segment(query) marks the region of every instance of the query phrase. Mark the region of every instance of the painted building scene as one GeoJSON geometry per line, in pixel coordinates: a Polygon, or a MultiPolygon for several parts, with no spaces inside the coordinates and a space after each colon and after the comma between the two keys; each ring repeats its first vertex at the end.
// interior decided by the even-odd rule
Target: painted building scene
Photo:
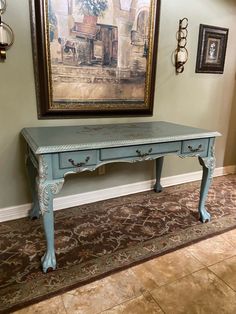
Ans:
{"type": "Polygon", "coordinates": [[[151,0],[49,0],[48,7],[49,33],[53,96],[54,101],[76,102],[115,101],[144,101],[147,56],[148,52],[149,16],[151,0]]]}

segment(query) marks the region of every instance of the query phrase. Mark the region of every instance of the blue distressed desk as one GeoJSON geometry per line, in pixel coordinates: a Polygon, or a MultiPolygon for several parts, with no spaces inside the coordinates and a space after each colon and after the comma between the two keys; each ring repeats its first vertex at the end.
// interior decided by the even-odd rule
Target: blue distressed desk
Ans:
{"type": "Polygon", "coordinates": [[[161,192],[162,188],[160,182],[163,159],[165,155],[176,154],[181,157],[198,157],[203,170],[198,211],[202,222],[210,221],[210,215],[205,208],[205,202],[215,166],[214,147],[215,137],[220,135],[219,133],[165,122],[148,122],[146,123],[137,123],[104,125],[26,128],[21,131],[27,143],[27,166],[31,182],[31,187],[33,199],[33,207],[30,214],[31,218],[38,217],[42,213],[47,247],[46,253],[42,258],[42,266],[45,273],[49,268],[56,269],[56,263],[54,240],[53,196],[61,190],[64,182],[64,177],[68,174],[94,170],[103,164],[118,162],[135,162],[156,159],[156,182],[154,188],[155,192],[161,192]]]}

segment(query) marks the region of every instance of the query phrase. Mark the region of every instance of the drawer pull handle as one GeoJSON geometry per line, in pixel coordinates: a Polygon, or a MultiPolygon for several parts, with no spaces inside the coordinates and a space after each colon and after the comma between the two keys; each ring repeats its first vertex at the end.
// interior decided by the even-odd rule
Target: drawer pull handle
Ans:
{"type": "Polygon", "coordinates": [[[72,159],[67,160],[75,167],[81,167],[85,165],[90,159],[89,155],[87,158],[86,156],[85,162],[78,163],[74,163],[76,162],[72,159]]]}
{"type": "Polygon", "coordinates": [[[137,153],[139,157],[143,158],[147,156],[152,153],[152,149],[151,147],[147,153],[142,153],[140,150],[136,150],[136,154],[137,153]]]}
{"type": "Polygon", "coordinates": [[[192,152],[197,152],[201,150],[202,148],[202,144],[201,144],[196,148],[191,147],[193,146],[188,146],[189,150],[192,152]]]}

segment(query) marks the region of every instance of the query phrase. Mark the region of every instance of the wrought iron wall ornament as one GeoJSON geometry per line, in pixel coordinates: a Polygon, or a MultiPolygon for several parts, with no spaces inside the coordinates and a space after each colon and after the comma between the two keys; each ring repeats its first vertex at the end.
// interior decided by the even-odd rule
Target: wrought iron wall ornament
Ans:
{"type": "Polygon", "coordinates": [[[4,61],[6,58],[6,50],[10,48],[14,42],[14,35],[13,31],[9,25],[2,21],[2,14],[5,13],[6,9],[6,0],[0,0],[0,61],[4,61]]]}
{"type": "Polygon", "coordinates": [[[178,74],[183,72],[184,70],[184,66],[188,59],[188,51],[186,47],[187,46],[188,26],[188,19],[186,18],[182,18],[184,19],[179,20],[179,28],[177,34],[177,42],[178,40],[177,48],[175,51],[175,61],[176,73],[178,74]]]}

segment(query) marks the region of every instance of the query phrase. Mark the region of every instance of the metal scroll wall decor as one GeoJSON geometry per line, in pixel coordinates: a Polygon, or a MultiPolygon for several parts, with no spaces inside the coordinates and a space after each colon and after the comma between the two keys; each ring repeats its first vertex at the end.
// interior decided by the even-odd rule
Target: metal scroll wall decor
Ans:
{"type": "Polygon", "coordinates": [[[178,40],[177,48],[175,51],[175,63],[176,73],[178,74],[183,73],[184,69],[184,65],[185,65],[188,59],[188,51],[186,47],[187,46],[188,26],[188,19],[186,18],[182,18],[184,19],[179,20],[179,28],[177,34],[177,42],[178,40]]]}
{"type": "Polygon", "coordinates": [[[6,10],[6,0],[0,0],[0,61],[4,61],[6,58],[6,50],[8,50],[12,45],[14,41],[14,35],[13,31],[9,25],[2,21],[2,14],[4,14],[6,10]]]}

